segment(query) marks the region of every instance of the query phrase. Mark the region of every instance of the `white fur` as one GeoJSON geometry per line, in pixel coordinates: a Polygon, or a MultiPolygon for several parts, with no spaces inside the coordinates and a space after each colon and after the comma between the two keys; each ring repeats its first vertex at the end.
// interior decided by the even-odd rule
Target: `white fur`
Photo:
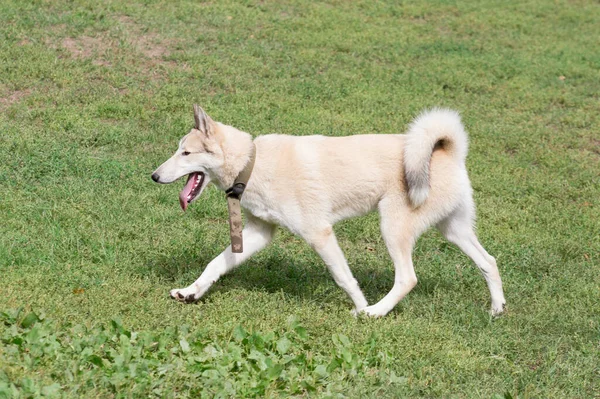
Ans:
{"type": "MultiPolygon", "coordinates": [[[[245,252],[235,255],[229,247],[209,264],[196,282],[186,288],[171,290],[171,297],[184,302],[197,301],[219,277],[236,267],[271,241],[276,225],[280,225],[305,239],[322,258],[336,282],[351,297],[356,313],[363,312],[372,316],[384,316],[418,283],[410,255],[415,241],[424,230],[434,225],[473,260],[483,273],[491,294],[493,315],[502,312],[505,301],[496,262],[481,246],[473,230],[474,210],[471,187],[466,170],[467,137],[457,112],[447,110],[434,110],[423,114],[412,123],[407,135],[362,135],[342,137],[266,135],[256,138],[256,162],[241,203],[249,220],[243,232],[245,252]],[[384,298],[374,305],[369,306],[350,270],[331,227],[338,221],[370,212],[377,208],[381,216],[381,231],[395,268],[394,286],[384,298]]],[[[213,183],[222,189],[227,189],[248,161],[251,149],[251,136],[232,127],[213,122],[207,117],[211,127],[208,134],[193,130],[181,144],[177,153],[157,170],[158,182],[166,182],[189,173],[191,165],[181,166],[180,152],[188,150],[210,149],[210,154],[197,154],[195,168],[208,174],[213,183]]]]}
{"type": "Polygon", "coordinates": [[[412,204],[416,207],[421,205],[427,199],[429,192],[429,164],[434,146],[440,140],[445,140],[445,150],[451,153],[459,160],[464,162],[467,154],[468,146],[468,139],[461,122],[460,117],[457,112],[445,109],[435,109],[431,111],[422,113],[410,126],[406,136],[404,151],[404,160],[405,174],[408,182],[409,190],[408,194],[412,204]]]}

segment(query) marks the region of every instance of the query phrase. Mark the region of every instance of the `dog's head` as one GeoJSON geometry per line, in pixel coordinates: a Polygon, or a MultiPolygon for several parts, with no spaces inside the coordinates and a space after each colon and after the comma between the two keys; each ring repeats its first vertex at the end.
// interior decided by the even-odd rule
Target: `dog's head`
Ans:
{"type": "Polygon", "coordinates": [[[180,140],[178,150],[152,174],[152,178],[155,182],[163,184],[171,183],[185,175],[189,175],[187,181],[179,196],[180,204],[183,210],[199,196],[211,180],[211,171],[221,167],[224,161],[224,156],[219,142],[218,125],[198,105],[194,105],[194,111],[195,127],[185,136],[180,140]]]}

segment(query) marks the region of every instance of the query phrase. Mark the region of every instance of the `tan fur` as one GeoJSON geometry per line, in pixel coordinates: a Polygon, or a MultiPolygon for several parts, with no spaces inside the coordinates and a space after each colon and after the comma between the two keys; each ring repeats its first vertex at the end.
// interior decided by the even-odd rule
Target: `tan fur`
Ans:
{"type": "MultiPolygon", "coordinates": [[[[241,203],[248,217],[248,224],[244,232],[245,254],[233,254],[229,248],[209,265],[200,278],[188,288],[171,291],[173,298],[181,300],[197,300],[219,276],[230,270],[269,242],[275,225],[280,225],[301,236],[321,255],[337,283],[349,294],[355,305],[355,311],[383,317],[417,282],[410,255],[416,239],[428,227],[435,225],[474,260],[486,277],[492,296],[492,313],[501,313],[505,301],[500,278],[494,259],[481,247],[473,231],[474,211],[471,188],[465,166],[467,139],[458,115],[452,111],[434,110],[419,117],[412,125],[408,135],[362,135],[343,137],[266,135],[255,138],[256,162],[241,203]],[[377,304],[369,307],[339,248],[332,227],[338,221],[368,213],[377,208],[381,215],[383,236],[395,266],[396,276],[393,290],[377,304]]],[[[179,151],[156,171],[163,182],[170,182],[190,172],[190,168],[180,166],[180,153],[188,148],[212,148],[210,158],[196,160],[196,170],[207,173],[218,188],[227,189],[248,161],[251,148],[251,136],[232,127],[214,122],[207,117],[212,127],[210,135],[195,129],[182,140],[179,151]]]]}

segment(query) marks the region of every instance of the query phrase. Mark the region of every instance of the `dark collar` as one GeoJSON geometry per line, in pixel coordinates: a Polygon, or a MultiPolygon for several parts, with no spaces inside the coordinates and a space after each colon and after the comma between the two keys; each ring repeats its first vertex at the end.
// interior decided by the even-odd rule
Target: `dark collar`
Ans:
{"type": "Polygon", "coordinates": [[[256,148],[253,142],[249,161],[244,168],[235,179],[233,184],[230,188],[226,190],[226,195],[229,214],[231,249],[232,253],[243,253],[243,235],[242,233],[243,225],[240,201],[242,195],[250,178],[254,166],[256,154],[256,148]]]}
{"type": "Polygon", "coordinates": [[[240,199],[246,187],[252,173],[255,161],[256,155],[256,147],[254,143],[252,143],[252,149],[249,160],[245,167],[238,175],[234,181],[233,185],[225,191],[227,197],[231,197],[235,198],[240,199]]]}

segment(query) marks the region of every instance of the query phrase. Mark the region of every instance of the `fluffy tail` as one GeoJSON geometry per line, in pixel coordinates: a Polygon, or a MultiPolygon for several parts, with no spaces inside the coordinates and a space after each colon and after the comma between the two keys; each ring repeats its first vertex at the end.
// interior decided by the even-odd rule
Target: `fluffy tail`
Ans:
{"type": "Polygon", "coordinates": [[[404,168],[409,198],[413,206],[417,207],[424,203],[429,193],[430,160],[434,149],[441,148],[455,158],[457,162],[464,165],[468,147],[468,138],[463,126],[459,115],[456,111],[445,109],[435,109],[424,112],[412,122],[406,135],[404,147],[404,168]]]}

